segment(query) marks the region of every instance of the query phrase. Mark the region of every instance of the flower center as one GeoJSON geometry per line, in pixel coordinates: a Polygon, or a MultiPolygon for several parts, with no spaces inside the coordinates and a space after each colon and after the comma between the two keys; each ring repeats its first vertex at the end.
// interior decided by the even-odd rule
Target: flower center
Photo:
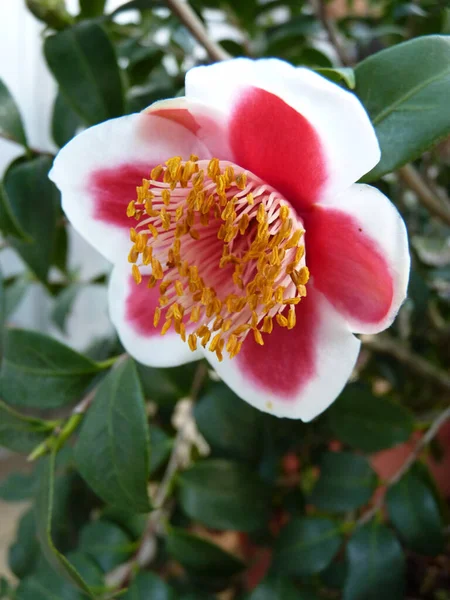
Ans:
{"type": "Polygon", "coordinates": [[[194,352],[198,343],[214,352],[221,361],[225,350],[232,359],[239,351],[246,336],[251,333],[258,344],[264,345],[264,335],[271,333],[275,321],[278,326],[290,328],[295,326],[295,307],[305,295],[309,272],[304,261],[304,231],[301,222],[286,200],[275,190],[253,174],[227,161],[202,160],[192,155],[188,161],[174,157],[153,169],[149,179],[144,179],[137,189],[137,199],[128,205],[127,214],[138,222],[129,234],[133,244],[128,258],[132,264],[132,274],[137,284],[142,283],[142,273],[151,270],[147,285],[151,288],[159,286],[159,304],[154,313],[154,327],[161,326],[162,336],[172,327],[194,352]]]}

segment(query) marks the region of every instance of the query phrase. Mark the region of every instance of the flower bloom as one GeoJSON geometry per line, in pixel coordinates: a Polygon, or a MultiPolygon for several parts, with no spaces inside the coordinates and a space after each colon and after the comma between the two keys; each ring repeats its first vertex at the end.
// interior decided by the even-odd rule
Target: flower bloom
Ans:
{"type": "Polygon", "coordinates": [[[74,227],[114,265],[109,288],[110,315],[127,351],[139,361],[150,366],[173,366],[205,356],[223,379],[239,396],[258,408],[279,416],[311,420],[335,399],[350,376],[361,346],[354,333],[377,333],[390,325],[405,297],[409,271],[408,243],[403,221],[390,201],[374,187],[354,183],[379,162],[380,152],[374,130],[358,98],[311,71],[274,59],[257,60],[236,59],[188,71],[186,78],[186,96],[155,103],[145,111],[103,123],[78,134],[57,156],[50,176],[62,191],[63,208],[74,227]]]}

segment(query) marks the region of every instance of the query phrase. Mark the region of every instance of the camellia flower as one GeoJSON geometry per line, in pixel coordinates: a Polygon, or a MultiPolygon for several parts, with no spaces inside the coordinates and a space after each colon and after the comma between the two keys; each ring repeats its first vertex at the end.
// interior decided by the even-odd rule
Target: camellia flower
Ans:
{"type": "Polygon", "coordinates": [[[114,265],[109,288],[110,315],[126,350],[139,361],[150,366],[173,366],[205,356],[228,385],[247,402],[274,415],[310,420],[326,408],[338,395],[351,374],[361,345],[354,333],[377,333],[390,325],[406,295],[410,258],[404,224],[391,202],[375,188],[353,183],[376,165],[381,155],[374,130],[358,98],[306,68],[296,68],[278,59],[235,59],[205,67],[196,67],[186,74],[186,97],[157,102],[143,112],[105,122],[81,133],[59,152],[50,175],[61,191],[63,207],[73,226],[114,265]]]}

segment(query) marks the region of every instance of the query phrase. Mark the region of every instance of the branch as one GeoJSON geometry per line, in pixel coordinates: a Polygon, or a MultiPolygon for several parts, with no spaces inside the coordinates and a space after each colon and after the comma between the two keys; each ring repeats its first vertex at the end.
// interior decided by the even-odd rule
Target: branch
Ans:
{"type": "Polygon", "coordinates": [[[328,19],[325,0],[316,0],[316,14],[323,27],[327,34],[330,43],[334,49],[339,59],[343,66],[351,66],[352,62],[348,56],[346,51],[341,45],[333,22],[328,19]]]}
{"type": "Polygon", "coordinates": [[[409,164],[398,169],[398,174],[407,187],[415,192],[421,204],[433,215],[439,218],[448,225],[450,225],[450,210],[443,204],[438,196],[433,192],[413,166],[409,164]]]}
{"type": "Polygon", "coordinates": [[[436,367],[420,356],[411,352],[398,343],[393,339],[386,336],[373,336],[365,335],[361,337],[364,346],[372,351],[392,356],[418,374],[438,385],[445,390],[450,391],[450,375],[444,371],[436,367]]]}
{"type": "Polygon", "coordinates": [[[190,32],[193,36],[205,49],[212,60],[217,61],[227,60],[232,57],[218,44],[211,40],[203,23],[188,3],[181,0],[166,0],[166,3],[169,8],[179,19],[190,32]]]}
{"type": "MultiPolygon", "coordinates": [[[[423,449],[432,441],[439,431],[441,427],[450,417],[450,407],[449,407],[437,416],[425,434],[419,439],[414,448],[406,460],[402,465],[386,483],[387,489],[397,483],[410,468],[418,458],[423,449]]],[[[358,527],[368,522],[383,506],[385,494],[381,495],[370,510],[365,513],[357,522],[358,527]]]]}

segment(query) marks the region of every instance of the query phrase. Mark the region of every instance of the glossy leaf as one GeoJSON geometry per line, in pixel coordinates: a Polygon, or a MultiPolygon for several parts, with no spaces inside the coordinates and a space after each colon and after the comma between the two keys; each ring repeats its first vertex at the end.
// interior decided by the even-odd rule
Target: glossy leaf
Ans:
{"type": "Polygon", "coordinates": [[[352,90],[355,88],[356,83],[355,78],[355,74],[353,69],[348,67],[341,68],[317,68],[315,69],[319,74],[336,83],[344,82],[347,87],[352,90]]]}
{"type": "Polygon", "coordinates": [[[368,461],[365,457],[347,452],[329,452],[322,455],[320,466],[320,477],[314,488],[309,501],[322,510],[337,512],[343,512],[359,508],[369,501],[377,485],[377,478],[368,461]]]}
{"type": "Polygon", "coordinates": [[[255,461],[260,456],[262,444],[262,413],[240,399],[224,383],[217,383],[208,388],[195,406],[194,414],[199,430],[213,450],[215,454],[223,457],[255,461]]]}
{"type": "Polygon", "coordinates": [[[343,600],[377,600],[384,598],[391,600],[404,600],[405,572],[405,560],[401,546],[394,534],[385,525],[372,521],[356,531],[348,543],[347,548],[348,575],[344,589],[343,600]]]}
{"type": "Polygon", "coordinates": [[[367,181],[374,180],[416,158],[450,133],[450,115],[448,109],[448,98],[450,94],[450,37],[433,35],[420,37],[384,50],[362,61],[355,69],[356,81],[356,93],[366,108],[375,128],[382,152],[381,162],[363,179],[367,181]]]}
{"type": "Polygon", "coordinates": [[[13,236],[8,240],[24,261],[40,280],[46,281],[49,268],[52,261],[55,238],[57,212],[60,201],[59,191],[47,177],[52,164],[52,158],[47,156],[41,156],[32,160],[16,162],[7,170],[4,180],[4,189],[14,225],[14,231],[8,230],[13,236]],[[19,239],[16,235],[21,232],[25,232],[26,239],[19,239]]]}
{"type": "Polygon", "coordinates": [[[388,490],[386,498],[388,513],[391,521],[398,531],[407,546],[415,552],[433,556],[439,554],[443,549],[444,541],[443,524],[438,505],[432,491],[416,473],[409,471],[403,478],[388,490]]]}
{"type": "Polygon", "coordinates": [[[26,137],[21,117],[17,106],[11,94],[5,84],[0,79],[0,136],[5,137],[26,147],[26,137]]]}
{"type": "Polygon", "coordinates": [[[85,417],[75,449],[75,459],[81,474],[91,488],[105,501],[124,510],[138,512],[146,512],[151,509],[147,492],[147,484],[149,473],[149,441],[143,394],[134,363],[129,359],[109,373],[99,386],[93,403],[85,417]]]}
{"type": "Polygon", "coordinates": [[[252,531],[264,528],[267,524],[269,504],[269,490],[253,471],[238,463],[224,460],[206,460],[196,464],[191,468],[180,475],[179,480],[180,491],[179,495],[181,507],[187,515],[209,527],[223,530],[227,529],[245,531],[252,531]]]}
{"type": "Polygon", "coordinates": [[[36,332],[16,329],[12,329],[7,332],[5,343],[5,353],[0,374],[0,384],[3,397],[8,403],[18,406],[27,406],[37,408],[52,408],[68,404],[79,398],[93,378],[101,369],[92,361],[52,338],[48,337],[36,332]]]}
{"type": "Polygon", "coordinates": [[[191,534],[181,529],[174,528],[170,528],[166,539],[167,549],[170,555],[187,569],[199,573],[206,573],[209,575],[215,575],[230,576],[242,570],[245,567],[241,560],[208,541],[200,537],[191,534]]]}
{"type": "Polygon", "coordinates": [[[330,519],[322,518],[305,517],[292,519],[283,529],[276,543],[273,566],[275,573],[293,576],[303,576],[318,573],[327,567],[337,552],[342,542],[342,537],[338,525],[330,519]]]}
{"type": "Polygon", "coordinates": [[[60,147],[64,146],[75,134],[82,125],[82,120],[74,110],[65,98],[63,94],[59,93],[55,100],[52,117],[52,136],[57,145],[60,147]]]}
{"type": "Polygon", "coordinates": [[[282,577],[277,577],[271,576],[258,585],[248,597],[247,600],[319,600],[319,597],[313,592],[300,589],[289,579],[282,577]]]}
{"type": "Polygon", "coordinates": [[[37,531],[41,548],[46,558],[59,574],[68,579],[91,598],[95,600],[95,596],[87,584],[72,564],[57,550],[52,539],[52,527],[54,503],[55,469],[55,453],[52,453],[49,458],[44,459],[43,467],[40,476],[40,484],[35,504],[37,531]]]}
{"type": "Polygon", "coordinates": [[[115,117],[122,115],[124,110],[122,81],[113,47],[105,31],[97,24],[93,22],[82,22],[57,34],[46,38],[44,45],[44,52],[49,67],[57,81],[67,101],[86,123],[90,125],[115,117]],[[69,63],[71,68],[66,68],[69,63]]]}
{"type": "Polygon", "coordinates": [[[147,600],[151,598],[153,600],[176,600],[176,595],[171,587],[155,574],[148,572],[141,572],[136,577],[131,584],[126,594],[122,596],[123,600],[147,600]]]}
{"type": "Polygon", "coordinates": [[[8,550],[8,561],[10,570],[20,579],[31,573],[35,567],[39,557],[40,552],[39,545],[36,535],[36,519],[33,509],[29,509],[20,519],[17,530],[16,538],[8,550]]]}
{"type": "Polygon", "coordinates": [[[80,6],[81,16],[84,18],[90,18],[100,16],[102,15],[106,4],[106,0],[80,0],[80,6]]]}
{"type": "Polygon", "coordinates": [[[368,387],[357,384],[352,384],[347,386],[337,400],[326,414],[330,428],[339,440],[357,449],[370,453],[386,449],[407,441],[413,432],[414,422],[412,414],[404,407],[395,403],[386,397],[377,397],[373,395],[368,387]]]}
{"type": "Polygon", "coordinates": [[[16,452],[25,453],[29,453],[38,445],[42,443],[51,432],[52,426],[47,424],[44,420],[24,416],[17,412],[0,400],[0,447],[5,447],[16,452]]]}
{"type": "Polygon", "coordinates": [[[198,364],[194,362],[174,368],[158,368],[146,367],[138,363],[136,364],[144,392],[146,398],[151,400],[162,406],[165,405],[173,406],[179,399],[189,394],[198,364]]]}
{"type": "Polygon", "coordinates": [[[88,524],[81,530],[79,544],[79,549],[83,551],[94,559],[105,574],[124,562],[130,557],[132,550],[132,546],[130,538],[120,527],[113,523],[103,520],[99,520],[88,524]]]}
{"type": "Polygon", "coordinates": [[[166,461],[168,459],[173,446],[173,440],[159,427],[151,425],[149,429],[150,437],[150,445],[151,449],[150,454],[150,474],[154,474],[166,461]]]}

